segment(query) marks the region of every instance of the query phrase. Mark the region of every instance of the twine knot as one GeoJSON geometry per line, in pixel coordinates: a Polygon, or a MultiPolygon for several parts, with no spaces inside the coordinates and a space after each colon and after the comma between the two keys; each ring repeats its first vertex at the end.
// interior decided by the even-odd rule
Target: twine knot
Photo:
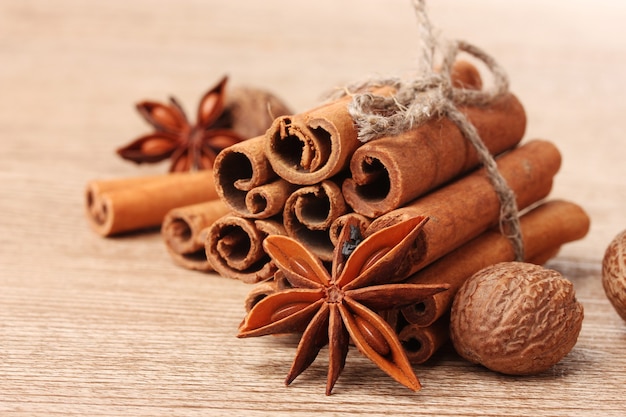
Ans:
{"type": "Polygon", "coordinates": [[[484,144],[475,128],[457,107],[466,105],[479,106],[488,105],[508,92],[509,82],[505,71],[490,55],[473,45],[461,40],[442,42],[435,39],[434,30],[426,11],[425,0],[413,0],[420,32],[421,56],[420,62],[422,66],[419,76],[409,80],[394,78],[372,79],[346,87],[341,95],[353,95],[348,109],[358,129],[358,140],[365,142],[384,136],[394,136],[420,125],[435,117],[446,117],[453,121],[465,137],[474,146],[500,201],[500,231],[509,238],[514,248],[516,260],[523,261],[524,251],[519,220],[519,215],[515,195],[499,172],[494,158],[484,144]],[[492,75],[493,81],[490,87],[479,89],[468,89],[454,86],[451,78],[452,68],[457,57],[463,51],[483,63],[492,75]],[[365,90],[389,85],[396,91],[393,96],[381,96],[365,90]],[[438,51],[442,57],[438,72],[435,69],[435,56],[438,51]]]}

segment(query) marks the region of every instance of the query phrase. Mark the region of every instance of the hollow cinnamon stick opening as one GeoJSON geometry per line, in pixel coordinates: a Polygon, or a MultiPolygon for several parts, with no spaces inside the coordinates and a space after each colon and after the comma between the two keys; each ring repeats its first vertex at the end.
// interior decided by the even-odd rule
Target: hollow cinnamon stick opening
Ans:
{"type": "Polygon", "coordinates": [[[109,236],[121,233],[159,226],[167,213],[171,209],[211,200],[216,200],[218,196],[215,189],[212,170],[190,172],[107,180],[98,180],[90,181],[86,187],[86,215],[92,229],[97,233],[103,236],[109,236]]]}
{"type": "Polygon", "coordinates": [[[244,217],[259,219],[268,218],[281,213],[283,210],[287,200],[292,193],[297,190],[296,186],[282,179],[277,179],[272,182],[254,188],[246,193],[244,201],[245,208],[242,207],[234,212],[244,217]]]}
{"type": "Polygon", "coordinates": [[[437,350],[449,339],[449,318],[445,317],[426,327],[409,324],[403,327],[398,333],[398,337],[404,349],[408,359],[413,364],[422,364],[432,357],[437,350]]]}
{"type": "MultiPolygon", "coordinates": [[[[416,216],[428,216],[429,220],[422,230],[422,244],[408,255],[406,277],[416,272],[492,227],[498,224],[500,216],[500,202],[484,170],[480,169],[423,197],[417,199],[402,208],[396,209],[374,220],[366,232],[367,235],[403,220],[416,216]]],[[[550,142],[535,139],[507,153],[497,159],[499,171],[511,189],[515,194],[518,208],[522,209],[546,197],[551,190],[553,177],[560,167],[561,159],[558,149],[550,142]]]]}
{"type": "MultiPolygon", "coordinates": [[[[397,208],[478,165],[479,161],[477,152],[453,122],[446,118],[435,118],[413,129],[396,136],[384,137],[363,145],[354,152],[350,162],[352,177],[345,180],[342,187],[345,199],[355,212],[371,217],[376,217],[397,208]]],[[[526,117],[523,106],[513,94],[509,94],[488,106],[459,108],[475,127],[488,150],[495,155],[512,148],[522,140],[526,125],[526,117]]]]}
{"type": "MultiPolygon", "coordinates": [[[[508,239],[496,229],[492,229],[441,258],[429,266],[409,277],[406,282],[423,284],[434,283],[447,283],[451,287],[446,291],[428,298],[416,305],[403,308],[401,312],[408,322],[420,326],[428,326],[448,312],[457,291],[468,278],[486,266],[515,259],[515,253],[508,239]]],[[[526,261],[540,264],[546,262],[563,244],[583,238],[589,230],[590,222],[589,218],[582,208],[573,203],[559,200],[544,203],[526,213],[520,218],[520,222],[525,251],[526,261]]]]}
{"type": "Polygon", "coordinates": [[[347,110],[348,100],[344,98],[325,106],[312,110],[307,113],[289,116],[283,116],[276,119],[266,133],[267,137],[265,151],[273,168],[278,175],[293,183],[303,185],[315,184],[336,174],[346,165],[349,157],[360,144],[357,138],[357,132],[352,126],[352,120],[347,110]]]}
{"type": "MultiPolygon", "coordinates": [[[[318,183],[335,175],[345,168],[351,155],[362,144],[357,138],[357,131],[351,116],[348,111],[348,104],[352,99],[349,95],[331,102],[327,103],[303,113],[276,118],[266,133],[266,141],[265,152],[275,172],[283,178],[292,183],[302,185],[310,185],[318,183]]],[[[395,90],[389,86],[376,89],[376,94],[383,95],[392,94],[395,90]]]]}
{"type": "Polygon", "coordinates": [[[260,201],[253,201],[257,208],[251,211],[246,201],[246,197],[249,191],[278,179],[264,153],[264,135],[235,144],[221,151],[216,158],[214,164],[215,186],[218,195],[233,211],[242,215],[254,214],[264,210],[259,207],[260,201]]]}
{"type": "Polygon", "coordinates": [[[264,282],[258,283],[248,294],[244,302],[245,311],[248,312],[259,302],[266,297],[274,293],[279,290],[277,284],[274,280],[269,280],[264,282]]]}
{"type": "Polygon", "coordinates": [[[215,221],[209,228],[205,245],[206,257],[214,270],[223,276],[240,280],[247,283],[256,283],[270,278],[277,269],[263,249],[262,242],[267,235],[274,234],[286,234],[281,222],[273,219],[259,220],[246,219],[235,215],[229,214],[215,221]]]}
{"type": "Polygon", "coordinates": [[[347,208],[339,186],[330,180],[325,180],[318,184],[299,188],[288,198],[285,204],[283,215],[285,229],[287,234],[305,245],[323,261],[331,261],[334,247],[330,239],[328,230],[335,219],[346,213],[347,208]]]}
{"type": "Polygon", "coordinates": [[[206,257],[205,242],[209,226],[218,219],[231,212],[227,205],[218,199],[207,202],[181,207],[171,210],[165,216],[161,229],[161,233],[168,252],[176,264],[189,269],[203,271],[212,271],[211,266],[206,257]]]}
{"type": "Polygon", "coordinates": [[[366,230],[371,223],[372,219],[357,213],[351,212],[352,213],[347,213],[336,218],[331,224],[329,230],[329,237],[332,244],[336,246],[339,240],[339,237],[345,225],[351,222],[355,222],[361,233],[361,235],[364,235],[366,230]]]}

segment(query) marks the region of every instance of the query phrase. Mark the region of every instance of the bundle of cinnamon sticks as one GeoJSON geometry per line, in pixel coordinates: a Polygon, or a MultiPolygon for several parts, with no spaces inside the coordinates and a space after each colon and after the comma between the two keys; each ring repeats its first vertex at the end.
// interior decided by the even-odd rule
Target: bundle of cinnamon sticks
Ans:
{"type": "MultiPolygon", "coordinates": [[[[108,181],[91,181],[87,188],[87,216],[94,230],[104,236],[160,225],[165,244],[174,262],[186,268],[217,273],[249,283],[259,283],[245,300],[248,311],[262,298],[289,285],[263,249],[263,240],[269,235],[288,235],[302,243],[323,261],[329,263],[343,226],[355,219],[364,237],[411,217],[421,216],[430,218],[397,273],[408,282],[449,284],[450,289],[398,311],[379,312],[394,327],[411,361],[422,364],[448,339],[448,314],[455,294],[465,280],[485,266],[515,259],[515,252],[508,238],[498,229],[501,215],[500,200],[474,149],[453,122],[442,116],[400,134],[363,143],[358,140],[356,127],[348,111],[349,97],[344,97],[299,114],[278,117],[264,134],[226,148],[216,157],[213,170],[108,181]]],[[[516,197],[526,261],[541,264],[557,254],[563,244],[583,237],[589,229],[589,218],[578,205],[563,201],[546,201],[561,163],[561,154],[551,142],[531,139],[522,144],[527,121],[522,103],[510,92],[490,105],[460,107],[496,160],[500,173],[516,197]]],[[[482,84],[480,75],[473,65],[459,60],[451,73],[455,86],[479,89],[482,84]]],[[[375,94],[388,95],[395,93],[391,87],[377,89],[375,94]]]]}
{"type": "MultiPolygon", "coordinates": [[[[222,217],[208,228],[205,246],[208,263],[221,275],[251,283],[262,282],[245,301],[247,310],[268,294],[280,289],[284,281],[263,249],[262,242],[268,234],[286,234],[301,242],[323,261],[331,261],[334,244],[347,218],[357,218],[363,237],[413,216],[430,217],[400,272],[410,282],[450,283],[450,289],[403,310],[384,312],[385,317],[395,328],[413,363],[425,362],[447,339],[448,314],[454,295],[462,282],[484,266],[515,259],[513,247],[506,236],[499,232],[500,202],[486,173],[479,165],[477,154],[453,122],[444,118],[435,118],[400,135],[381,138],[364,144],[358,140],[356,128],[347,109],[350,98],[342,98],[302,113],[277,118],[265,134],[225,149],[215,160],[215,187],[220,198],[232,212],[222,217]]],[[[474,126],[488,149],[495,156],[499,171],[514,193],[521,213],[521,227],[527,262],[543,263],[556,254],[563,244],[583,237],[589,229],[589,218],[577,204],[563,201],[544,201],[551,191],[554,176],[560,168],[561,156],[554,144],[544,140],[530,140],[520,144],[525,132],[526,118],[523,105],[510,93],[488,106],[467,106],[460,109],[474,126]]],[[[453,73],[454,83],[469,88],[481,88],[480,74],[470,63],[458,62],[453,73]]],[[[393,94],[388,88],[376,94],[393,94]]]]}

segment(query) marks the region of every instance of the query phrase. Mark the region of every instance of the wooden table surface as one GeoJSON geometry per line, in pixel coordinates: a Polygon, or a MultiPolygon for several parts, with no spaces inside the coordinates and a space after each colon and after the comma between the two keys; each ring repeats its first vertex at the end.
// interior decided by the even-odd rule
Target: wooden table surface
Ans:
{"type": "Polygon", "coordinates": [[[445,38],[464,38],[489,51],[508,71],[512,89],[525,105],[529,120],[526,138],[547,138],[559,146],[565,160],[551,195],[582,204],[593,220],[587,238],[569,245],[549,264],[573,281],[586,316],[577,345],[565,359],[543,375],[510,378],[464,362],[447,346],[425,365],[414,367],[424,386],[415,394],[394,382],[353,350],[331,397],[323,395],[327,360],[324,355],[288,388],[282,384],[296,348],[296,340],[273,338],[236,339],[235,332],[244,314],[243,300],[250,287],[238,281],[182,269],[171,263],[158,233],[145,233],[105,240],[90,231],[83,215],[83,188],[88,180],[166,172],[166,165],[138,167],[119,159],[113,151],[148,129],[133,108],[139,99],[164,100],[173,93],[192,113],[201,94],[227,72],[233,85],[254,85],[275,91],[296,110],[307,110],[329,89],[370,76],[407,73],[416,67],[417,28],[410,0],[222,1],[156,1],[2,0],[0,10],[0,416],[80,415],[93,416],[291,415],[624,415],[626,404],[626,326],[607,301],[600,282],[601,257],[610,240],[626,226],[626,148],[623,123],[626,112],[626,3],[618,0],[538,1],[430,1],[430,16],[445,38]]]}

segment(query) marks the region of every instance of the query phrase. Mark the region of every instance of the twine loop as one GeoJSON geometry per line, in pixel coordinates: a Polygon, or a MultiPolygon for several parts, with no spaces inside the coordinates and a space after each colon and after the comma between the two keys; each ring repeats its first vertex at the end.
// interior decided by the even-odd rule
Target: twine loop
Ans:
{"type": "Polygon", "coordinates": [[[514,249],[516,260],[521,261],[525,258],[517,205],[515,195],[498,170],[495,160],[481,139],[475,128],[457,107],[466,105],[479,106],[488,105],[508,92],[509,82],[505,71],[492,57],[478,47],[461,40],[443,42],[436,39],[433,27],[426,12],[425,0],[413,0],[420,34],[421,69],[418,76],[409,80],[394,77],[373,79],[347,86],[339,95],[352,95],[352,100],[347,108],[357,126],[359,140],[366,142],[384,136],[394,136],[420,125],[435,117],[446,117],[452,120],[474,147],[500,202],[500,232],[510,239],[514,249]],[[482,62],[492,75],[492,86],[480,89],[469,89],[454,87],[451,78],[452,67],[457,57],[462,51],[482,62]],[[393,96],[380,96],[368,91],[375,87],[392,86],[396,92],[393,96]],[[440,71],[435,71],[435,58],[437,53],[441,54],[440,71]]]}

